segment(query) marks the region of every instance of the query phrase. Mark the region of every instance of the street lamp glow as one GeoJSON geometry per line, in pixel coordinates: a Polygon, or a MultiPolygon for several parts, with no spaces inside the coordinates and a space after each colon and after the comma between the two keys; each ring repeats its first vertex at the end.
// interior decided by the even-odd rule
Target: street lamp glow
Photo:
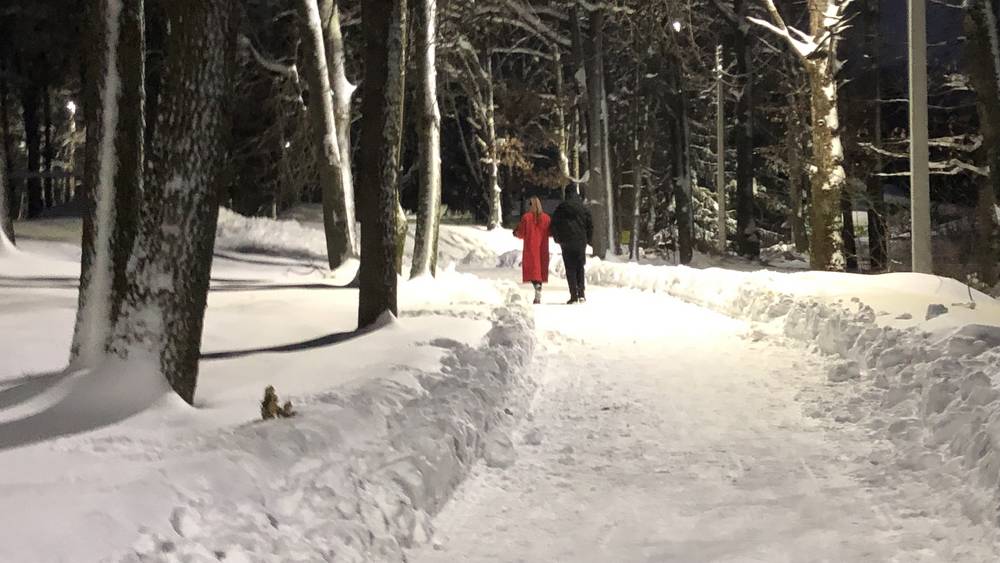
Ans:
{"type": "Polygon", "coordinates": [[[290,148],[291,144],[290,141],[286,141],[284,145],[285,150],[286,149],[290,148]]]}
{"type": "Polygon", "coordinates": [[[673,28],[675,32],[680,32],[682,28],[682,25],[680,21],[674,21],[672,25],[673,28]]]}
{"type": "Polygon", "coordinates": [[[75,115],[77,107],[74,101],[71,100],[66,103],[66,108],[71,115],[75,115]]]}

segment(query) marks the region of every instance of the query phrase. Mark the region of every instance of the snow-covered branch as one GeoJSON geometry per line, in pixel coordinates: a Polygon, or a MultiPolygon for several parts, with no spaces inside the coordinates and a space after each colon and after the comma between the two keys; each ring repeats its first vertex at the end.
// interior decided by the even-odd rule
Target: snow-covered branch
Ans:
{"type": "Polygon", "coordinates": [[[255,47],[247,36],[241,35],[239,39],[240,45],[248,49],[256,62],[263,68],[269,71],[289,78],[294,82],[298,83],[298,73],[296,64],[286,65],[270,59],[262,55],[255,47]]]}

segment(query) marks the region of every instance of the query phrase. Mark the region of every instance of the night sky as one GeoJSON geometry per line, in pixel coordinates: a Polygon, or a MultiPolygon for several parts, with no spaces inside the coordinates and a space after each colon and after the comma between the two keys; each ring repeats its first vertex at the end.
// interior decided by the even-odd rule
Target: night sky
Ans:
{"type": "MultiPolygon", "coordinates": [[[[958,8],[950,8],[936,3],[928,2],[927,24],[928,44],[931,45],[928,54],[931,64],[941,64],[948,66],[955,64],[961,55],[960,47],[956,44],[958,38],[963,35],[962,22],[962,10],[958,8]],[[948,43],[948,46],[934,46],[939,43],[948,43]]],[[[906,63],[907,23],[907,0],[881,0],[883,46],[886,66],[894,66],[906,63]]]]}

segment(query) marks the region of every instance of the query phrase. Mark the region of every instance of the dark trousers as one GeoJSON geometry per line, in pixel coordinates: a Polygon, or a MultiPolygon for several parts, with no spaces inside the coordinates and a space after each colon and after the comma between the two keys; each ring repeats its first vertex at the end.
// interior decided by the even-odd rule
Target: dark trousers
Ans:
{"type": "Polygon", "coordinates": [[[586,247],[574,247],[564,245],[562,248],[563,259],[566,272],[566,277],[569,287],[572,300],[573,299],[585,298],[585,287],[586,283],[585,278],[586,247]]]}

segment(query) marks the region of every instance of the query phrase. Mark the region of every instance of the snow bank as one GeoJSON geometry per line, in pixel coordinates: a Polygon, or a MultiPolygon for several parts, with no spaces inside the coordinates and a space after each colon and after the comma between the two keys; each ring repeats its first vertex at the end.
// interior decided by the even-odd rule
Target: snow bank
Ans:
{"type": "MultiPolygon", "coordinates": [[[[216,237],[216,250],[254,254],[275,255],[294,258],[326,261],[326,244],[321,222],[321,214],[318,218],[307,206],[288,216],[295,218],[276,220],[268,218],[246,217],[223,208],[220,213],[216,237]]],[[[520,243],[509,230],[497,229],[490,231],[477,226],[440,225],[438,267],[447,267],[451,264],[471,266],[494,266],[499,254],[518,247],[520,243]]],[[[411,223],[404,249],[407,264],[412,257],[415,226],[411,223]]],[[[403,270],[408,272],[408,266],[403,270]]]]}
{"type": "MultiPolygon", "coordinates": [[[[966,514],[976,522],[1000,523],[1000,318],[997,301],[953,280],[918,274],[867,276],[818,272],[788,274],[614,264],[593,260],[586,274],[590,283],[660,292],[737,317],[776,327],[784,336],[813,345],[820,352],[837,358],[829,373],[829,381],[842,387],[838,400],[816,406],[813,416],[866,425],[877,438],[891,443],[894,461],[904,469],[926,472],[927,481],[938,483],[942,496],[959,496],[966,514]],[[949,311],[929,319],[932,307],[949,311]]],[[[871,464],[886,463],[876,451],[871,464]]],[[[670,322],[659,318],[647,322],[670,322]]]]}
{"type": "Polygon", "coordinates": [[[524,372],[534,349],[533,324],[518,296],[512,294],[507,304],[494,310],[491,329],[480,346],[472,347],[450,340],[431,341],[430,345],[450,350],[438,373],[403,367],[388,377],[362,383],[353,389],[338,389],[295,404],[301,414],[295,420],[248,424],[189,446],[192,459],[213,465],[211,471],[187,471],[183,474],[196,482],[181,484],[188,500],[172,509],[168,520],[146,530],[129,551],[114,558],[119,561],[225,560],[230,561],[404,561],[402,548],[431,540],[433,533],[429,516],[439,510],[477,459],[497,464],[508,463],[514,454],[506,429],[513,423],[512,413],[524,410],[531,385],[524,372]]]}

